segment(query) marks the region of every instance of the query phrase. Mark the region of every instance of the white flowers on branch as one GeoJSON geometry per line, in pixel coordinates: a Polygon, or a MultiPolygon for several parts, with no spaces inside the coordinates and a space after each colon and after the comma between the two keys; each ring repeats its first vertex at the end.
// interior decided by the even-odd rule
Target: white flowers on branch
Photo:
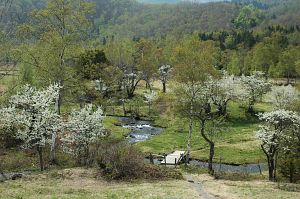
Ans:
{"type": "Polygon", "coordinates": [[[299,93],[297,90],[297,89],[290,85],[286,86],[273,86],[271,92],[268,93],[267,97],[267,101],[271,103],[272,103],[274,110],[282,109],[286,109],[289,110],[293,104],[294,103],[299,100],[299,93]]]}
{"type": "Polygon", "coordinates": [[[269,91],[271,87],[271,83],[266,80],[261,72],[257,72],[250,76],[244,76],[244,75],[240,78],[243,90],[241,90],[240,95],[240,99],[247,103],[248,108],[248,112],[252,113],[254,112],[253,107],[256,102],[261,98],[263,94],[265,94],[269,91]]]}
{"type": "Polygon", "coordinates": [[[150,92],[148,92],[144,93],[144,96],[146,100],[146,102],[148,105],[148,113],[150,117],[151,114],[151,106],[155,100],[156,100],[157,96],[156,92],[152,91],[150,92]]]}
{"type": "Polygon", "coordinates": [[[77,158],[80,163],[86,164],[89,156],[89,148],[91,144],[96,142],[100,137],[105,135],[105,130],[103,126],[103,111],[99,107],[94,113],[92,104],[90,104],[78,111],[73,111],[69,117],[65,125],[67,132],[64,136],[62,140],[64,144],[64,147],[67,151],[72,153],[77,158]]]}
{"type": "Polygon", "coordinates": [[[296,112],[284,110],[280,109],[275,111],[270,112],[261,114],[258,115],[260,120],[265,123],[259,127],[261,128],[257,131],[257,136],[261,143],[261,147],[263,151],[267,157],[269,170],[269,179],[274,181],[276,176],[275,171],[276,159],[275,157],[280,150],[288,149],[288,143],[294,139],[294,136],[298,134],[300,129],[300,116],[296,112]]]}
{"type": "Polygon", "coordinates": [[[227,106],[229,101],[237,99],[240,95],[240,92],[242,89],[240,82],[240,79],[236,77],[233,75],[229,75],[225,72],[222,77],[221,79],[212,79],[207,83],[210,85],[211,89],[211,95],[212,101],[217,107],[219,115],[226,115],[227,111],[227,106]]]}
{"type": "Polygon", "coordinates": [[[24,142],[24,148],[31,148],[35,147],[39,155],[41,170],[44,169],[42,153],[43,148],[48,144],[51,143],[51,138],[52,132],[57,132],[62,128],[62,124],[59,115],[55,113],[53,109],[55,102],[59,95],[60,85],[58,84],[52,84],[46,89],[42,90],[38,90],[28,85],[25,85],[22,90],[15,95],[11,97],[10,106],[1,110],[1,115],[6,116],[1,118],[2,122],[7,125],[14,125],[17,129],[17,134],[16,136],[24,142]]]}
{"type": "Polygon", "coordinates": [[[170,75],[172,69],[170,65],[162,65],[159,69],[159,77],[163,85],[163,92],[166,92],[166,84],[170,75]]]}

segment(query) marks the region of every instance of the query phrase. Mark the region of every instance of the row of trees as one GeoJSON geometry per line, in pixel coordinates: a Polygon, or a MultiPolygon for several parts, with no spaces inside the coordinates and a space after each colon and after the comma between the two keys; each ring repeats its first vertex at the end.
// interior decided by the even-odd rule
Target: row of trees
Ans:
{"type": "Polygon", "coordinates": [[[205,82],[198,81],[191,86],[191,82],[183,82],[177,88],[179,106],[181,111],[189,117],[190,124],[187,148],[187,162],[189,159],[190,146],[194,122],[194,120],[199,121],[199,133],[209,145],[210,149],[209,156],[209,172],[213,173],[212,163],[213,162],[215,142],[218,134],[225,131],[227,107],[229,101],[238,101],[245,103],[246,111],[252,114],[255,114],[253,106],[264,97],[266,101],[272,104],[274,111],[258,114],[259,120],[261,120],[262,124],[257,132],[257,136],[261,143],[261,147],[268,161],[269,177],[272,181],[276,179],[276,167],[280,168],[283,175],[289,177],[291,182],[295,182],[299,176],[299,167],[297,166],[299,162],[299,143],[300,117],[295,105],[299,102],[299,93],[296,88],[290,86],[273,86],[265,79],[261,73],[257,73],[250,76],[245,76],[237,77],[224,74],[221,79],[210,77],[205,82]],[[280,161],[277,161],[279,156],[280,161]]]}
{"type": "MultiPolygon", "coordinates": [[[[298,113],[290,111],[295,107],[295,103],[299,102],[299,94],[295,88],[291,86],[272,86],[271,82],[266,78],[263,72],[255,72],[251,75],[233,76],[225,73],[221,76],[215,65],[217,59],[216,55],[218,51],[211,41],[200,41],[195,37],[190,37],[177,45],[174,58],[174,78],[177,83],[175,88],[179,109],[185,115],[189,118],[189,131],[187,147],[187,162],[189,159],[189,155],[191,144],[191,139],[194,126],[194,120],[199,121],[199,133],[210,146],[209,163],[209,171],[213,173],[212,163],[214,155],[215,138],[218,133],[223,131],[224,123],[227,112],[227,106],[230,101],[238,101],[243,103],[248,113],[255,116],[254,105],[264,97],[274,106],[274,112],[262,114],[259,114],[259,119],[265,123],[258,132],[258,137],[262,142],[262,148],[268,160],[269,171],[270,180],[274,180],[276,171],[275,167],[276,157],[281,149],[286,151],[290,154],[297,154],[298,146],[299,143],[298,138],[299,125],[297,119],[298,113]],[[292,146],[292,149],[286,149],[292,146]]],[[[295,165],[297,161],[290,162],[291,168],[295,170],[295,165]]]]}
{"type": "Polygon", "coordinates": [[[66,121],[56,112],[55,104],[59,97],[59,93],[61,86],[57,84],[52,84],[47,88],[42,90],[38,90],[26,84],[17,95],[12,96],[7,107],[0,109],[1,118],[0,121],[1,127],[13,129],[14,136],[23,142],[23,148],[35,148],[38,153],[41,171],[44,171],[44,165],[43,150],[48,144],[51,149],[51,161],[55,160],[55,150],[57,147],[57,141],[60,139],[66,152],[69,152],[77,159],[78,163],[85,164],[89,157],[89,153],[90,145],[106,134],[105,130],[102,123],[103,119],[103,111],[99,108],[94,111],[92,105],[88,105],[80,110],[74,110],[66,121]]]}

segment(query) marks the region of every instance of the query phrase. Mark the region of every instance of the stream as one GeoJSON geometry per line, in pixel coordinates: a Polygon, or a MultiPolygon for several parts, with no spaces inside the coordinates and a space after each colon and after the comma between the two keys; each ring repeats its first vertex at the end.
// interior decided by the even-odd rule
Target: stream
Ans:
{"type": "MultiPolygon", "coordinates": [[[[129,129],[130,131],[127,137],[129,143],[133,144],[136,143],[145,141],[156,135],[158,135],[163,132],[163,128],[153,126],[153,124],[149,121],[141,120],[137,120],[133,118],[129,117],[117,117],[120,121],[120,125],[124,128],[129,129]]],[[[266,163],[254,164],[235,165],[220,163],[222,164],[217,163],[213,163],[213,169],[216,171],[228,172],[251,173],[258,173],[262,171],[266,171],[268,168],[266,163]]],[[[189,165],[197,166],[202,168],[206,168],[208,167],[208,163],[204,161],[198,160],[191,160],[189,165]]],[[[155,158],[154,161],[155,164],[160,164],[161,160],[155,158]]],[[[149,162],[149,159],[146,159],[147,162],[149,162]]]]}
{"type": "Polygon", "coordinates": [[[153,126],[151,122],[150,121],[138,120],[135,119],[130,117],[118,117],[119,121],[120,119],[121,125],[122,127],[130,130],[130,131],[127,137],[128,141],[133,144],[139,142],[145,141],[156,135],[160,134],[163,130],[163,128],[153,126]]]}

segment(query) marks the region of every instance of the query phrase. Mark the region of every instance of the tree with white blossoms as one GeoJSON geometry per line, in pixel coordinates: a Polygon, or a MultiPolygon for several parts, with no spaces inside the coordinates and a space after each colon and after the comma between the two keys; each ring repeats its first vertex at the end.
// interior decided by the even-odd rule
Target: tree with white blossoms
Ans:
{"type": "Polygon", "coordinates": [[[261,98],[263,94],[265,94],[269,91],[271,87],[271,83],[266,80],[263,73],[261,72],[255,72],[254,74],[250,76],[246,76],[242,75],[240,78],[240,81],[242,85],[240,90],[237,90],[239,96],[243,102],[247,103],[248,109],[247,107],[247,112],[252,113],[254,113],[254,106],[257,101],[261,98]]]}
{"type": "Polygon", "coordinates": [[[166,84],[170,75],[171,71],[171,69],[172,69],[170,65],[162,65],[159,69],[159,78],[162,83],[163,87],[163,91],[165,94],[166,90],[166,84]]]}
{"type": "Polygon", "coordinates": [[[273,86],[271,92],[268,93],[267,97],[267,101],[270,102],[273,106],[274,110],[283,109],[287,110],[291,110],[292,106],[295,102],[299,101],[299,93],[296,88],[290,85],[286,86],[273,86]]]}
{"type": "Polygon", "coordinates": [[[258,114],[260,120],[265,123],[259,127],[261,128],[257,131],[257,136],[261,143],[261,147],[263,151],[267,158],[268,163],[269,175],[269,180],[274,181],[276,177],[276,157],[279,151],[285,149],[287,141],[291,139],[291,135],[296,132],[300,131],[300,117],[296,112],[284,110],[278,110],[270,112],[258,114]]]}
{"type": "Polygon", "coordinates": [[[193,118],[194,120],[194,112],[196,96],[201,90],[201,83],[197,82],[192,82],[190,83],[178,83],[175,88],[175,93],[178,97],[177,101],[177,105],[179,108],[184,114],[184,115],[188,116],[189,122],[189,132],[187,142],[187,151],[186,160],[187,164],[189,162],[191,146],[191,142],[193,129],[194,123],[193,118]]]}
{"type": "Polygon", "coordinates": [[[228,75],[225,71],[221,79],[210,79],[207,84],[211,87],[212,96],[211,94],[211,96],[213,104],[217,106],[219,116],[220,115],[225,116],[227,113],[227,108],[229,101],[233,100],[237,98],[238,98],[239,92],[236,92],[241,89],[241,86],[239,78],[237,78],[233,75],[228,75]]]}
{"type": "Polygon", "coordinates": [[[67,132],[63,136],[62,140],[64,144],[64,148],[75,156],[80,164],[86,164],[89,157],[89,153],[90,145],[96,142],[100,137],[105,135],[106,132],[103,126],[103,112],[100,107],[95,111],[93,111],[93,105],[89,104],[80,110],[74,110],[70,115],[65,125],[67,132]]]}
{"type": "Polygon", "coordinates": [[[144,96],[146,100],[147,105],[148,103],[148,113],[150,117],[151,114],[151,106],[157,97],[157,96],[156,92],[152,91],[150,92],[146,92],[145,91],[144,96]]]}
{"type": "Polygon", "coordinates": [[[59,116],[53,109],[55,102],[59,95],[59,91],[61,87],[57,84],[52,84],[46,89],[42,90],[38,90],[26,84],[16,95],[12,96],[9,102],[10,106],[6,108],[1,109],[1,115],[5,116],[1,118],[2,122],[7,125],[15,125],[17,128],[17,138],[21,139],[24,144],[24,148],[36,148],[39,158],[41,171],[45,170],[44,169],[43,152],[44,147],[52,142],[51,138],[54,132],[58,132],[62,128],[62,124],[59,116]]]}
{"type": "MultiPolygon", "coordinates": [[[[209,154],[208,167],[209,173],[213,174],[213,169],[212,165],[214,154],[214,148],[215,144],[213,139],[216,132],[216,128],[212,128],[209,130],[207,129],[209,121],[212,124],[216,121],[214,117],[214,115],[211,111],[211,105],[212,101],[211,98],[212,92],[211,88],[208,84],[200,86],[200,91],[199,91],[196,96],[194,104],[194,114],[195,116],[198,120],[200,128],[200,134],[209,145],[210,150],[209,154]]],[[[212,126],[216,126],[218,125],[210,125],[212,126]]]]}

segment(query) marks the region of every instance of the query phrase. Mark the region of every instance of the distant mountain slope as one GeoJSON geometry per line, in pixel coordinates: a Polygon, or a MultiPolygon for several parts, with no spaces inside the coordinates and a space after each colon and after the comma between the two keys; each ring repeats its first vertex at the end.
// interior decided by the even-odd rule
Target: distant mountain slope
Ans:
{"type": "Polygon", "coordinates": [[[158,4],[162,4],[167,3],[171,4],[178,3],[182,0],[139,0],[137,1],[143,3],[158,4]]]}
{"type": "Polygon", "coordinates": [[[138,2],[152,4],[166,4],[164,3],[171,4],[183,2],[196,2],[201,3],[216,2],[220,2],[225,0],[138,0],[138,2]]]}

